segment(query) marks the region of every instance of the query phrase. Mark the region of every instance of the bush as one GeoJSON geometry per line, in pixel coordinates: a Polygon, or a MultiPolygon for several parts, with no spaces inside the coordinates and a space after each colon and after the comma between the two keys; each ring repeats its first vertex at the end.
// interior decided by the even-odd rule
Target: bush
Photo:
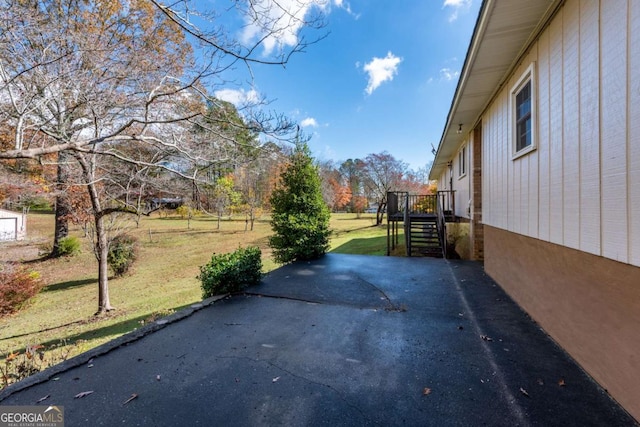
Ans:
{"type": "Polygon", "coordinates": [[[258,247],[252,246],[253,247],[240,248],[231,253],[214,255],[209,263],[200,267],[200,274],[197,278],[201,281],[201,285],[203,292],[203,299],[216,295],[239,291],[248,286],[260,283],[262,275],[261,251],[258,247]]]}
{"type": "Polygon", "coordinates": [[[28,345],[23,352],[10,352],[6,357],[4,361],[4,367],[0,362],[0,374],[1,376],[0,389],[22,380],[34,374],[68,359],[71,352],[78,345],[68,346],[62,342],[59,346],[55,346],[45,350],[44,345],[28,345]]]}
{"type": "Polygon", "coordinates": [[[39,273],[28,270],[24,267],[12,264],[5,264],[0,271],[0,316],[6,315],[17,311],[25,305],[29,299],[36,295],[41,289],[43,285],[39,273]]]}
{"type": "Polygon", "coordinates": [[[69,236],[60,239],[58,247],[58,256],[72,256],[80,253],[81,245],[79,239],[75,237],[69,236]]]}
{"type": "Polygon", "coordinates": [[[137,240],[133,237],[126,235],[118,235],[111,241],[107,258],[108,265],[112,270],[115,276],[121,276],[126,273],[137,258],[137,240]]]}
{"type": "Polygon", "coordinates": [[[180,216],[182,218],[180,219],[191,218],[196,217],[202,215],[201,211],[198,210],[188,206],[182,205],[177,208],[176,209],[176,214],[180,216]]]}

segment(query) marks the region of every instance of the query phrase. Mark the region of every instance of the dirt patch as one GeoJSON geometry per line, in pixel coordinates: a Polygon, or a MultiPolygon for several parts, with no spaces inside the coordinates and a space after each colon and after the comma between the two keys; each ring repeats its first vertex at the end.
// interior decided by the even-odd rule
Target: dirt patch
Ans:
{"type": "Polygon", "coordinates": [[[42,249],[43,241],[19,241],[17,242],[5,242],[0,244],[0,262],[24,262],[36,260],[42,257],[42,249]]]}

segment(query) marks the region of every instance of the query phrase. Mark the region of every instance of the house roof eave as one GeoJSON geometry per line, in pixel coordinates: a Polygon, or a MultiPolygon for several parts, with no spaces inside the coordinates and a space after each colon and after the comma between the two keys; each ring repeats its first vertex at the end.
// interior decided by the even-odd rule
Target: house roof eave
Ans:
{"type": "Polygon", "coordinates": [[[428,179],[437,180],[480,119],[483,112],[504,84],[530,46],[564,0],[484,0],[481,7],[450,109],[430,173],[428,179]]]}

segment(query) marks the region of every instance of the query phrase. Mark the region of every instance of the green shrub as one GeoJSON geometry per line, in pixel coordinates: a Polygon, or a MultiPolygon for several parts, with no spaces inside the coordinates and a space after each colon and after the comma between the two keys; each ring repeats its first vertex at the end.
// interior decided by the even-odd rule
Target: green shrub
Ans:
{"type": "Polygon", "coordinates": [[[294,152],[289,159],[289,163],[285,170],[281,173],[279,182],[270,199],[270,203],[272,207],[272,217],[271,224],[274,234],[269,240],[269,244],[273,249],[273,255],[276,262],[285,263],[297,260],[309,260],[318,258],[325,254],[329,247],[329,239],[330,233],[329,226],[330,212],[323,199],[321,188],[321,181],[317,166],[314,166],[309,149],[305,144],[298,143],[294,152]]]}
{"type": "Polygon", "coordinates": [[[253,247],[240,248],[233,252],[224,254],[214,254],[208,264],[200,267],[200,274],[197,278],[201,281],[201,285],[203,292],[203,299],[216,295],[239,291],[248,286],[260,283],[262,275],[261,251],[258,247],[252,246],[253,247]]]}
{"type": "Polygon", "coordinates": [[[27,270],[25,267],[13,264],[5,264],[0,270],[0,316],[12,313],[17,311],[25,305],[29,299],[36,295],[41,289],[43,285],[39,273],[27,270]]]}
{"type": "Polygon", "coordinates": [[[137,241],[134,237],[126,235],[118,235],[111,241],[107,258],[108,265],[112,270],[115,276],[121,276],[127,272],[137,257],[137,241]]]}
{"type": "Polygon", "coordinates": [[[81,245],[79,239],[70,235],[59,240],[58,251],[58,256],[73,256],[80,253],[81,245]]]}

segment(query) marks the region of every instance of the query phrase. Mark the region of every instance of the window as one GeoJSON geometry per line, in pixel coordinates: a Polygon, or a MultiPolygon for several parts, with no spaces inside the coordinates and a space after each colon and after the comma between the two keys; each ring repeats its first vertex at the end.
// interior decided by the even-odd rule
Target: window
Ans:
{"type": "Polygon", "coordinates": [[[522,89],[516,95],[516,151],[520,151],[532,144],[531,123],[532,119],[531,114],[531,81],[528,81],[522,89]]]}
{"type": "Polygon", "coordinates": [[[466,145],[464,145],[458,154],[458,168],[459,176],[460,178],[466,175],[466,145]]]}
{"type": "Polygon", "coordinates": [[[534,63],[526,71],[513,88],[511,92],[511,97],[513,120],[513,153],[514,159],[535,149],[535,100],[534,96],[535,92],[534,79],[534,63]]]}

